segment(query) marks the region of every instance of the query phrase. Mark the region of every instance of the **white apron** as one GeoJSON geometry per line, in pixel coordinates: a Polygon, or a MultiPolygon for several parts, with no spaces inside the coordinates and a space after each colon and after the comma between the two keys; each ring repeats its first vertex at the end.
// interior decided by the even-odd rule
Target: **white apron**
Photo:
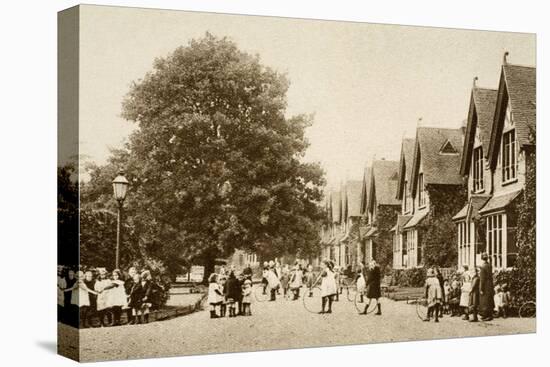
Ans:
{"type": "Polygon", "coordinates": [[[322,277],[321,284],[321,295],[322,297],[329,296],[336,294],[337,290],[336,284],[335,277],[334,273],[328,269],[324,272],[326,272],[326,276],[322,277]]]}

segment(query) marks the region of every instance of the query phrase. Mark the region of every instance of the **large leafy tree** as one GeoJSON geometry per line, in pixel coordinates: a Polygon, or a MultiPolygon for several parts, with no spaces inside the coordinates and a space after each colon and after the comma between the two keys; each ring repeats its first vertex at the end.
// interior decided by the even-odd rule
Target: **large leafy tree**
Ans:
{"type": "Polygon", "coordinates": [[[78,259],[79,249],[78,235],[79,223],[78,207],[79,193],[78,184],[76,178],[76,169],[74,164],[70,163],[57,168],[57,182],[58,204],[57,212],[58,222],[58,252],[57,256],[58,264],[75,266],[79,263],[78,259]]]}
{"type": "Polygon", "coordinates": [[[317,251],[318,236],[317,225],[322,216],[318,204],[322,195],[323,173],[318,164],[302,163],[302,158],[308,146],[304,131],[312,122],[312,117],[302,115],[289,118],[285,116],[288,81],[284,76],[260,64],[259,58],[240,51],[232,41],[207,34],[204,38],[191,41],[188,46],[178,48],[168,56],[155,61],[153,70],[132,85],[123,105],[123,116],[140,127],[131,136],[126,149],[114,151],[108,166],[90,168],[91,180],[84,193],[87,202],[99,207],[112,206],[110,182],[119,167],[124,167],[131,184],[126,210],[149,253],[162,259],[172,268],[187,262],[198,262],[207,266],[207,271],[212,269],[214,258],[228,255],[236,248],[255,251],[262,255],[279,255],[290,253],[306,256],[317,251]]]}

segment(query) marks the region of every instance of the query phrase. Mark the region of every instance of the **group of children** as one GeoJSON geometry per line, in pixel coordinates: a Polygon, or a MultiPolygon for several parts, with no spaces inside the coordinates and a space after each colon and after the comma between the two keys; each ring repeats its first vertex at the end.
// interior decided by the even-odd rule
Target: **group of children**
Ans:
{"type": "Polygon", "coordinates": [[[241,273],[235,276],[235,271],[232,269],[227,277],[223,272],[219,274],[212,273],[209,278],[208,301],[210,308],[210,318],[216,318],[225,317],[228,312],[228,317],[245,316],[251,316],[252,290],[252,285],[251,276],[241,273]]]}
{"type": "Polygon", "coordinates": [[[127,273],[123,274],[119,269],[115,269],[109,274],[105,268],[75,270],[58,265],[58,320],[74,326],[85,328],[89,326],[90,317],[97,316],[102,326],[115,325],[121,324],[121,314],[126,311],[129,324],[145,323],[149,322],[149,315],[151,308],[156,308],[165,302],[168,293],[169,283],[158,280],[154,282],[150,270],[145,270],[139,273],[135,267],[129,268],[127,273]],[[110,320],[105,316],[112,315],[110,320]]]}
{"type": "Polygon", "coordinates": [[[264,261],[262,275],[263,292],[265,295],[268,287],[270,290],[270,301],[276,301],[276,296],[282,290],[284,297],[290,296],[290,299],[294,300],[298,300],[300,296],[300,290],[303,285],[306,284],[312,285],[314,278],[312,265],[308,265],[306,269],[297,261],[292,268],[288,265],[281,266],[276,259],[275,261],[265,262],[264,261]]]}
{"type": "MultiPolygon", "coordinates": [[[[465,320],[470,320],[470,313],[473,317],[473,321],[477,321],[477,310],[472,308],[475,301],[472,296],[472,292],[476,292],[475,287],[479,277],[476,271],[468,271],[467,267],[462,273],[457,273],[450,279],[444,279],[438,268],[431,268],[427,270],[427,276],[425,289],[428,306],[428,313],[425,321],[429,321],[433,316],[435,322],[438,322],[440,317],[447,313],[450,317],[461,316],[465,320]]],[[[508,312],[511,301],[511,295],[506,284],[501,285],[496,285],[494,289],[494,317],[507,318],[508,312]]]]}

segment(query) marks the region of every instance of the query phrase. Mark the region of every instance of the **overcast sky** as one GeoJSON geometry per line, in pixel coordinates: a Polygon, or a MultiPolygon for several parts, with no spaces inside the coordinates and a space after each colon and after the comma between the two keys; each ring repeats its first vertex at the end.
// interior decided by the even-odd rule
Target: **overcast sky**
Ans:
{"type": "Polygon", "coordinates": [[[508,62],[534,66],[536,58],[535,35],[527,34],[475,31],[267,17],[257,17],[125,8],[85,6],[81,11],[80,100],[80,154],[98,163],[105,163],[111,147],[120,147],[136,125],[120,118],[121,102],[131,82],[144,76],[156,57],[165,56],[191,39],[201,37],[208,31],[217,36],[229,36],[242,50],[259,54],[262,63],[287,74],[291,84],[288,94],[288,114],[315,113],[315,122],[307,134],[311,144],[306,160],[320,162],[326,171],[330,186],[337,186],[340,180],[361,178],[363,167],[373,158],[398,159],[402,136],[413,137],[418,118],[422,117],[423,126],[458,127],[466,117],[473,76],[479,76],[478,86],[496,88],[504,50],[510,51],[508,62]]]}

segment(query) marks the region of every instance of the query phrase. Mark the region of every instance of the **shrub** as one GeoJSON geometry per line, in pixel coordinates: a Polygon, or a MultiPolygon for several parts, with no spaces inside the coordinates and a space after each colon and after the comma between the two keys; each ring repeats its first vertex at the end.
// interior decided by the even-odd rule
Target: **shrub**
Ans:
{"type": "Polygon", "coordinates": [[[402,287],[420,287],[424,286],[426,277],[426,272],[425,268],[413,268],[411,269],[394,269],[392,273],[392,280],[390,284],[402,287]]]}

